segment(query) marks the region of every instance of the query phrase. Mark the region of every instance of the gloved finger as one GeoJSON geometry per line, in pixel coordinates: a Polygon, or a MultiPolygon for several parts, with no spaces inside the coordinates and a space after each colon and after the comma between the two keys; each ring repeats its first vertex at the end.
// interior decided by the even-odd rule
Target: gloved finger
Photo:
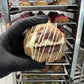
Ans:
{"type": "Polygon", "coordinates": [[[31,26],[43,23],[46,23],[48,20],[47,16],[43,15],[39,15],[41,16],[34,16],[26,18],[16,22],[12,25],[11,25],[9,30],[7,32],[10,36],[9,35],[9,39],[17,36],[18,35],[19,35],[23,32],[24,32],[25,29],[29,27],[33,27],[31,26]]]}
{"type": "Polygon", "coordinates": [[[17,56],[13,58],[12,61],[12,66],[11,70],[13,71],[10,72],[15,71],[23,71],[27,70],[40,69],[44,69],[45,67],[45,63],[40,63],[33,60],[29,57],[28,56],[20,57],[18,56],[17,58],[17,56]],[[12,70],[12,69],[13,69],[14,70],[12,70]]]}
{"type": "Polygon", "coordinates": [[[0,77],[3,77],[12,72],[21,71],[29,70],[38,69],[44,69],[45,67],[45,63],[39,63],[31,59],[30,57],[26,56],[16,56],[9,53],[3,48],[0,46],[0,58],[1,56],[0,63],[0,77]]]}

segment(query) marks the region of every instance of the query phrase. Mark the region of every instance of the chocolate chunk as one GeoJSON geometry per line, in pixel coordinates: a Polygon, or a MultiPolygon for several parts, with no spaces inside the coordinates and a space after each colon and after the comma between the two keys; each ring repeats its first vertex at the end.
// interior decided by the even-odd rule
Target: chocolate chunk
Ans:
{"type": "MultiPolygon", "coordinates": [[[[49,36],[49,32],[46,33],[44,39],[43,39],[44,34],[41,36],[41,33],[38,33],[36,37],[35,43],[38,43],[38,44],[42,42],[42,39],[45,40],[49,39],[50,41],[52,41],[53,35],[54,35],[52,31],[51,35],[49,36]],[[40,36],[42,37],[40,38],[40,36]],[[41,40],[39,41],[39,39],[41,40]],[[48,38],[49,37],[49,38],[48,38]],[[38,41],[39,41],[39,42],[38,41]]],[[[56,39],[56,36],[54,37],[53,42],[55,42],[56,39]]],[[[58,40],[57,40],[58,41],[58,40]]]]}
{"type": "MultiPolygon", "coordinates": [[[[48,53],[49,52],[50,54],[52,51],[53,47],[54,46],[50,46],[49,45],[45,47],[44,53],[48,53]],[[50,53],[49,51],[49,47],[50,49],[50,47],[51,47],[50,53]]],[[[57,52],[60,48],[61,45],[59,44],[60,45],[55,45],[54,47],[54,51],[52,52],[57,52]]],[[[39,48],[40,48],[40,52],[43,52],[44,46],[42,46],[42,47],[37,47],[37,50],[39,50],[39,48]]]]}

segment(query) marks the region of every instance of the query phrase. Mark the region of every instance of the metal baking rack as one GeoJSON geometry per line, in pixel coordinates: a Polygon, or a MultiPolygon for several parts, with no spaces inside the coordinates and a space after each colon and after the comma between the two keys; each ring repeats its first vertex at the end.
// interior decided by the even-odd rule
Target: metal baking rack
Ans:
{"type": "MultiPolygon", "coordinates": [[[[69,23],[57,23],[58,27],[60,25],[77,25],[77,23],[72,21],[67,22],[69,23]]],[[[20,18],[18,17],[19,18],[15,19],[12,21],[10,22],[12,23],[18,20],[20,18]]],[[[14,15],[14,14],[13,13],[13,15],[14,15]]],[[[53,22],[53,24],[54,24],[54,23],[53,22]]]]}
{"type": "MultiPolygon", "coordinates": [[[[61,82],[61,84],[75,84],[75,83],[79,78],[80,82],[79,80],[78,84],[81,84],[82,81],[84,83],[83,81],[84,77],[82,77],[83,69],[83,67],[81,71],[81,67],[79,70],[79,67],[77,65],[77,62],[79,47],[81,37],[82,29],[84,13],[83,11],[84,7],[83,2],[84,4],[84,0],[81,0],[81,3],[80,4],[76,4],[60,5],[56,5],[40,6],[14,6],[8,7],[8,0],[2,0],[2,3],[3,7],[2,5],[3,10],[3,14],[7,16],[5,17],[7,21],[5,22],[8,23],[8,20],[11,24],[10,17],[10,15],[13,14],[15,14],[19,12],[26,11],[32,11],[47,10],[57,10],[69,12],[74,14],[74,18],[73,19],[76,17],[74,13],[79,13],[79,20],[78,22],[74,22],[73,20],[73,22],[65,23],[59,23],[57,24],[62,26],[63,24],[63,27],[65,30],[67,34],[67,43],[66,41],[67,45],[66,50],[65,49],[65,54],[63,58],[63,61],[60,63],[46,63],[46,65],[61,65],[63,66],[63,70],[62,71],[57,73],[49,72],[45,73],[37,72],[32,71],[34,72],[20,72],[19,74],[15,74],[19,77],[16,77],[18,84],[23,84],[25,82],[48,82],[48,84],[53,81],[56,82],[61,82]],[[32,78],[30,77],[28,78],[23,75],[46,75],[44,76],[50,75],[57,75],[61,76],[57,79],[50,78],[49,76],[48,76],[48,80],[46,77],[42,78],[35,76],[32,78]],[[72,30],[74,30],[72,26],[74,25],[76,26],[75,30],[76,28],[76,34],[74,39],[74,36],[72,35],[73,31],[72,30]],[[68,29],[67,29],[64,27],[67,26],[71,28],[71,33],[68,29]],[[79,73],[81,74],[80,77],[76,78],[75,77],[79,75],[79,73]],[[72,43],[68,40],[73,40],[73,43],[72,43]],[[12,9],[18,9],[16,10],[12,11],[14,10],[12,9]],[[77,67],[76,69],[76,65],[77,67]]],[[[77,1],[79,0],[75,0],[77,1]]]]}
{"type": "Polygon", "coordinates": [[[79,83],[80,84],[84,84],[84,62],[83,60],[83,64],[81,68],[78,64],[77,67],[77,69],[76,69],[74,82],[75,84],[79,83]]]}
{"type": "Polygon", "coordinates": [[[38,10],[49,10],[47,9],[52,10],[66,10],[68,7],[68,9],[79,8],[79,5],[75,4],[70,4],[66,5],[53,5],[41,6],[11,6],[10,10],[11,9],[14,8],[12,9],[17,8],[18,8],[19,11],[21,11],[24,10],[22,11],[29,10],[27,11],[35,10],[33,11],[38,10]]]}
{"type": "Polygon", "coordinates": [[[38,82],[65,82],[65,80],[63,76],[58,80],[56,79],[48,78],[46,81],[46,78],[42,79],[36,79],[30,80],[33,78],[26,79],[28,78],[23,78],[22,81],[25,82],[35,82],[33,83],[38,82]]]}
{"type": "Polygon", "coordinates": [[[58,25],[63,25],[74,24],[76,25],[76,22],[69,22],[67,23],[58,23],[58,25]]]}

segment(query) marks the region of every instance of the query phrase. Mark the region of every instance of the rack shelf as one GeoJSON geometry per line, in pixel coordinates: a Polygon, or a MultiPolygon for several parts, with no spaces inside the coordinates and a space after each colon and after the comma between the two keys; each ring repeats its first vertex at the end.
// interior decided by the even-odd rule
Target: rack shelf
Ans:
{"type": "Polygon", "coordinates": [[[45,80],[47,79],[43,79],[37,80],[39,79],[32,79],[34,80],[23,78],[22,81],[25,82],[65,82],[64,77],[62,77],[62,78],[58,80],[59,79],[50,79],[52,78],[45,80]]]}
{"type": "Polygon", "coordinates": [[[76,25],[76,22],[69,22],[67,23],[57,23],[57,25],[72,25],[70,24],[74,25],[72,24],[76,25]]]}
{"type": "Polygon", "coordinates": [[[20,74],[23,75],[68,75],[68,72],[64,64],[62,67],[62,68],[63,69],[58,72],[57,73],[53,72],[50,70],[47,72],[41,72],[38,70],[25,71],[20,74]]]}
{"type": "Polygon", "coordinates": [[[59,63],[47,63],[46,61],[46,65],[70,65],[67,55],[65,54],[63,58],[63,59],[64,60],[59,63]]]}
{"type": "Polygon", "coordinates": [[[53,5],[41,6],[11,6],[10,9],[18,8],[20,10],[26,11],[25,10],[29,11],[34,10],[32,11],[39,10],[62,10],[75,8],[79,8],[79,5],[75,4],[69,4],[65,5],[53,5]]]}
{"type": "Polygon", "coordinates": [[[80,73],[81,67],[80,68],[78,64],[77,66],[77,69],[75,73],[75,75],[74,84],[80,83],[80,84],[84,84],[84,75],[83,73],[81,77],[81,71],[80,73]],[[81,78],[81,79],[80,80],[80,78],[81,78]],[[80,82],[81,80],[81,83],[80,82]]]}

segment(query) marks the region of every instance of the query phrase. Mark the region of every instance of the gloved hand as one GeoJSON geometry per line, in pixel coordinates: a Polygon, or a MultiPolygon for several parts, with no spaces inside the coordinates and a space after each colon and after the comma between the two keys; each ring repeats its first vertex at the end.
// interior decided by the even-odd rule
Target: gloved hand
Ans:
{"type": "Polygon", "coordinates": [[[35,16],[24,19],[16,22],[12,25],[10,27],[7,31],[0,36],[0,78],[5,76],[12,72],[21,71],[27,70],[38,69],[44,69],[45,67],[45,63],[39,63],[33,60],[28,56],[25,55],[23,47],[23,43],[25,32],[25,30],[29,27],[33,27],[31,26],[36,25],[41,23],[45,23],[49,20],[48,19],[46,16],[42,15],[40,16],[35,16]]]}

